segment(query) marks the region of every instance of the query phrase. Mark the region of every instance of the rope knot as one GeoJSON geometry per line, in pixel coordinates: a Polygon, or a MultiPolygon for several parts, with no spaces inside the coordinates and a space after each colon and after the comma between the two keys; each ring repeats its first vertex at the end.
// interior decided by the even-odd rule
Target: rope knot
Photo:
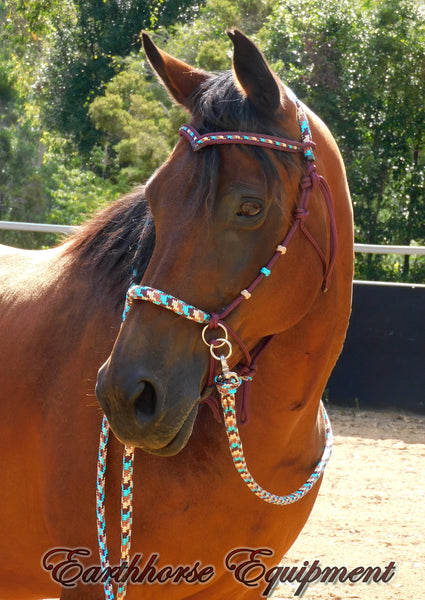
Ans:
{"type": "MultiPolygon", "coordinates": [[[[218,375],[215,379],[216,386],[221,396],[229,396],[229,395],[234,397],[238,389],[242,382],[241,378],[235,373],[230,373],[229,376],[225,377],[222,375],[218,375]]],[[[233,398],[233,402],[235,401],[233,398]]]]}
{"type": "Polygon", "coordinates": [[[307,209],[300,207],[299,207],[295,209],[294,214],[295,219],[296,219],[302,222],[306,221],[309,215],[309,211],[307,209]]]}
{"type": "Polygon", "coordinates": [[[312,189],[315,189],[319,184],[320,180],[320,176],[318,174],[316,170],[316,167],[313,165],[314,168],[311,171],[309,175],[312,183],[312,189]]]}
{"type": "Polygon", "coordinates": [[[208,323],[208,329],[217,329],[219,325],[220,315],[216,313],[210,313],[210,317],[208,323]]]}
{"type": "Polygon", "coordinates": [[[307,189],[311,187],[313,187],[313,181],[311,175],[312,174],[305,174],[301,179],[299,185],[302,190],[307,189]]]}
{"type": "Polygon", "coordinates": [[[249,365],[243,365],[237,369],[238,374],[239,374],[242,379],[248,379],[248,380],[252,379],[255,374],[257,370],[257,365],[247,366],[249,365]]]}
{"type": "Polygon", "coordinates": [[[301,190],[310,189],[308,188],[315,189],[319,183],[320,177],[317,173],[315,163],[311,163],[307,166],[305,175],[301,178],[300,182],[300,186],[301,190]]]}

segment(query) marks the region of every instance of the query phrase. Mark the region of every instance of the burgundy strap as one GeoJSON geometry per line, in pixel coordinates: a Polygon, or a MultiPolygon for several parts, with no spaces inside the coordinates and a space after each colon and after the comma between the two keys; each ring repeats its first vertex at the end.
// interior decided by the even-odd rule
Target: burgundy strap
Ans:
{"type": "MultiPolygon", "coordinates": [[[[151,301],[193,319],[193,315],[178,312],[170,303],[170,299],[200,313],[203,317],[200,322],[208,322],[208,328],[214,330],[220,327],[225,329],[241,349],[244,359],[235,369],[243,381],[243,390],[241,400],[238,404],[238,419],[242,422],[248,421],[248,406],[247,401],[251,379],[256,369],[256,362],[273,337],[269,336],[262,339],[251,352],[247,348],[238,335],[228,324],[225,319],[240,303],[249,298],[254,290],[264,278],[269,276],[277,260],[286,252],[288,245],[298,228],[302,232],[316,251],[322,264],[323,270],[322,291],[327,290],[334,269],[337,249],[337,233],[331,191],[325,179],[317,174],[313,149],[315,145],[312,139],[307,117],[301,103],[294,97],[297,107],[297,116],[301,131],[302,142],[297,142],[263,134],[239,132],[217,132],[200,135],[192,125],[183,125],[178,133],[189,141],[193,150],[197,151],[205,146],[217,144],[244,144],[264,147],[270,149],[291,152],[303,152],[306,168],[305,173],[300,182],[300,200],[293,214],[293,222],[283,242],[277,246],[275,253],[267,265],[261,269],[255,280],[220,314],[207,314],[158,290],[144,286],[136,286],[145,292],[149,290],[150,296],[136,294],[135,298],[151,301]],[[311,192],[318,186],[322,194],[328,211],[330,226],[329,259],[305,225],[309,215],[308,206],[311,192]],[[157,299],[152,296],[159,294],[157,299]]],[[[217,356],[211,355],[207,387],[214,387],[217,361],[217,356]]],[[[220,415],[219,405],[211,396],[204,401],[211,406],[218,419],[220,415]]],[[[208,340],[208,346],[220,348],[223,340],[208,340]]]]}
{"type": "MultiPolygon", "coordinates": [[[[257,286],[270,272],[277,260],[281,257],[298,228],[308,240],[316,251],[322,264],[323,272],[322,291],[327,291],[335,264],[337,248],[337,234],[333,204],[330,189],[325,179],[317,174],[313,149],[315,145],[311,138],[311,133],[307,117],[301,103],[294,97],[297,108],[297,116],[301,131],[302,142],[255,133],[239,132],[213,132],[201,134],[191,125],[183,125],[179,130],[179,134],[189,140],[193,152],[210,145],[223,144],[245,144],[289,152],[303,152],[306,166],[305,173],[300,182],[300,200],[293,214],[294,221],[282,243],[278,246],[275,253],[267,265],[263,267],[255,280],[220,314],[211,313],[208,327],[213,330],[220,326],[225,328],[242,351],[245,360],[236,367],[236,371],[243,380],[242,392],[238,408],[238,420],[245,423],[248,419],[248,398],[250,382],[256,369],[256,361],[274,336],[270,336],[262,339],[250,353],[240,338],[225,321],[226,317],[242,302],[249,297],[257,286]],[[305,225],[309,215],[308,206],[311,192],[318,187],[322,193],[328,212],[330,228],[329,259],[305,225]]],[[[216,359],[211,355],[207,387],[213,387],[216,373],[216,359]]],[[[204,401],[212,408],[216,418],[220,419],[219,400],[211,396],[204,401]]],[[[208,342],[213,346],[221,343],[214,339],[208,342]]]]}

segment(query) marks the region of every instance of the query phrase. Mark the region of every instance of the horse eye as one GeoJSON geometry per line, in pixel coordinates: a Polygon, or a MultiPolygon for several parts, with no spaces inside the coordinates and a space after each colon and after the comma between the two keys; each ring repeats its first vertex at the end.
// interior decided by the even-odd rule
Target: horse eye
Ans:
{"type": "Polygon", "coordinates": [[[253,200],[248,200],[241,203],[237,212],[238,216],[250,217],[257,216],[261,211],[263,207],[261,203],[257,201],[253,200]]]}

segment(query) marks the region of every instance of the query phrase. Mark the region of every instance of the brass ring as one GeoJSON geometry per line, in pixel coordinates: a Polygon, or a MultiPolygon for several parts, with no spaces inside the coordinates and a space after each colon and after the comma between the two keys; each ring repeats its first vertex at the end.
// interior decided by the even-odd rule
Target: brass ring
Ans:
{"type": "MultiPolygon", "coordinates": [[[[206,331],[209,329],[209,325],[207,325],[203,328],[202,333],[202,339],[205,344],[210,347],[213,346],[207,340],[205,336],[206,331]]],[[[221,327],[224,333],[224,338],[218,338],[219,340],[223,340],[228,341],[228,332],[226,328],[222,323],[218,323],[218,327],[221,327]]],[[[225,344],[220,344],[220,346],[223,345],[225,344]]],[[[215,346],[218,347],[220,347],[219,346],[215,346]]]]}
{"type": "Polygon", "coordinates": [[[221,338],[219,338],[215,341],[219,341],[222,343],[218,346],[216,346],[210,345],[210,351],[211,355],[214,359],[218,360],[222,357],[226,360],[231,356],[232,352],[232,346],[231,342],[227,339],[221,338]],[[227,355],[225,355],[221,354],[217,356],[214,351],[217,348],[219,348],[227,344],[228,348],[228,352],[227,355]]]}

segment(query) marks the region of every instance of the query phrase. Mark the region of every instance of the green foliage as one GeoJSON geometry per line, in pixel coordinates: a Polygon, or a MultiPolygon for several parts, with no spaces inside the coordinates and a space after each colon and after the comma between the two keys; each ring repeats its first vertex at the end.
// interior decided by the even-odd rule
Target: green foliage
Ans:
{"type": "MultiPolygon", "coordinates": [[[[43,190],[43,179],[39,170],[40,160],[38,144],[38,136],[25,112],[25,103],[21,95],[27,81],[21,77],[22,71],[19,65],[21,61],[25,63],[27,55],[26,50],[20,48],[17,42],[22,33],[22,22],[11,21],[11,14],[4,2],[0,2],[0,219],[13,220],[24,220],[31,214],[36,220],[46,207],[46,200],[43,190]]],[[[2,239],[11,240],[17,235],[15,233],[3,234],[2,239]]]]}
{"type": "MultiPolygon", "coordinates": [[[[98,147],[103,149],[103,173],[129,183],[145,181],[158,166],[166,159],[177,140],[178,127],[187,119],[187,113],[172,103],[164,89],[150,73],[143,56],[134,56],[126,58],[123,69],[106,86],[104,94],[94,99],[89,108],[89,114],[96,128],[101,134],[98,147]]],[[[229,0],[210,0],[191,24],[175,25],[171,37],[162,27],[159,34],[167,51],[178,56],[182,59],[208,70],[229,69],[230,59],[230,42],[223,34],[227,23],[243,25],[244,20],[241,11],[245,11],[246,18],[251,18],[257,9],[263,8],[267,4],[262,0],[246,0],[236,5],[229,0]]]]}
{"type": "MultiPolygon", "coordinates": [[[[79,222],[100,205],[129,189],[129,182],[140,182],[147,174],[147,170],[165,158],[164,148],[152,149],[152,126],[143,141],[141,131],[137,143],[145,148],[145,154],[141,153],[139,163],[149,154],[147,148],[158,155],[145,168],[141,164],[134,170],[133,149],[128,145],[134,142],[134,138],[114,140],[121,143],[118,154],[109,148],[103,133],[98,133],[88,114],[90,103],[124,64],[121,58],[140,47],[139,34],[142,27],[168,25],[185,16],[185,12],[192,8],[192,0],[161,0],[118,2],[114,0],[66,0],[60,3],[49,0],[9,0],[0,5],[0,219],[71,223],[79,222]],[[125,164],[118,161],[123,155],[132,156],[125,164]]],[[[37,234],[0,231],[0,242],[31,247],[52,243],[56,238],[37,234]]]]}
{"type": "Polygon", "coordinates": [[[49,42],[49,49],[46,55],[45,67],[40,80],[44,100],[43,107],[44,122],[49,129],[56,129],[62,134],[73,136],[81,152],[88,154],[99,139],[88,114],[89,105],[104,89],[105,85],[121,68],[121,58],[140,49],[140,31],[150,27],[169,26],[176,20],[186,17],[193,0],[129,0],[120,3],[116,0],[66,0],[62,5],[62,10],[56,14],[52,14],[53,30],[49,42]]]}
{"type": "MultiPolygon", "coordinates": [[[[162,48],[191,64],[210,71],[229,69],[233,49],[224,32],[227,27],[237,26],[254,38],[283,80],[324,119],[336,137],[344,157],[354,204],[357,242],[425,245],[425,3],[414,0],[321,0],[199,0],[129,0],[121,3],[116,0],[0,0],[0,219],[77,223],[99,206],[147,179],[168,155],[175,142],[179,125],[188,117],[174,105],[153,76],[140,49],[139,30],[148,28],[162,48]]],[[[424,282],[425,276],[424,258],[389,256],[357,255],[356,274],[357,278],[424,282]]],[[[35,247],[53,240],[32,234],[0,233],[1,240],[35,247]]]]}
{"type": "Polygon", "coordinates": [[[84,221],[95,210],[103,206],[108,202],[114,200],[121,194],[129,191],[130,187],[121,182],[114,182],[102,177],[86,167],[81,158],[69,142],[56,136],[45,134],[42,140],[44,146],[43,163],[43,172],[46,185],[46,191],[50,199],[50,205],[48,218],[49,222],[55,223],[78,224],[84,221]]]}
{"type": "Polygon", "coordinates": [[[177,132],[180,125],[187,117],[183,110],[172,104],[163,87],[156,81],[146,77],[141,59],[127,60],[127,68],[116,76],[107,86],[104,95],[96,98],[90,106],[89,113],[97,129],[102,131],[103,157],[104,173],[133,185],[145,181],[160,164],[166,159],[177,139],[177,132]]]}
{"type": "Polygon", "coordinates": [[[208,0],[205,6],[200,10],[199,15],[192,23],[177,24],[172,28],[171,33],[160,29],[164,49],[171,54],[178,56],[190,64],[209,71],[227,70],[230,66],[232,53],[230,41],[224,36],[226,28],[239,27],[247,34],[252,34],[258,30],[259,23],[263,21],[272,10],[272,0],[241,0],[237,3],[232,0],[208,0]]]}
{"type": "MultiPolygon", "coordinates": [[[[425,243],[424,216],[425,194],[423,184],[425,156],[425,15],[414,0],[389,0],[357,4],[344,0],[330,0],[324,9],[320,0],[312,0],[299,11],[299,2],[289,0],[284,7],[278,6],[258,36],[280,74],[328,124],[336,137],[344,157],[354,203],[357,241],[381,244],[396,244],[425,243]]],[[[409,279],[410,262],[408,257],[398,271],[390,265],[393,261],[381,256],[358,257],[357,276],[368,279],[409,279]]]]}

